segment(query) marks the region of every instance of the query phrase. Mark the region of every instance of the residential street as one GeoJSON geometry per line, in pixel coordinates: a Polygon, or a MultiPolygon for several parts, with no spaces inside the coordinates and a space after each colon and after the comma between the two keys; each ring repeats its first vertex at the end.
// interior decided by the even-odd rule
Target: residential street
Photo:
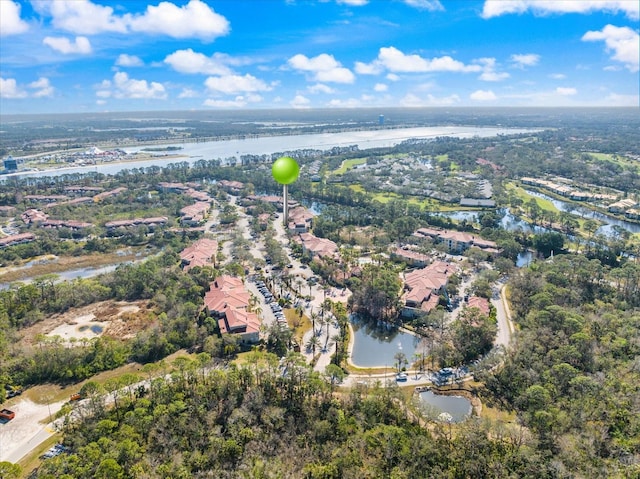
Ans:
{"type": "Polygon", "coordinates": [[[497,313],[497,323],[498,329],[496,339],[494,343],[495,346],[501,346],[505,349],[507,349],[511,341],[514,330],[513,324],[511,320],[511,314],[505,294],[505,285],[503,284],[500,290],[500,294],[498,299],[492,299],[491,302],[495,306],[497,313]]]}

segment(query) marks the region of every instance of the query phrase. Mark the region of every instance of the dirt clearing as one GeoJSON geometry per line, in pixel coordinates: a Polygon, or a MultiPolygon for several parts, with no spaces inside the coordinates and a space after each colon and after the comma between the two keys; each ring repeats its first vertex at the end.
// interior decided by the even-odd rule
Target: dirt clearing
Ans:
{"type": "Polygon", "coordinates": [[[25,345],[35,345],[36,339],[42,335],[50,337],[59,336],[67,343],[93,339],[102,336],[120,339],[127,339],[135,337],[136,333],[153,325],[153,316],[148,309],[146,301],[127,302],[103,301],[79,308],[75,308],[64,313],[52,315],[43,321],[23,330],[23,341],[25,345]]]}

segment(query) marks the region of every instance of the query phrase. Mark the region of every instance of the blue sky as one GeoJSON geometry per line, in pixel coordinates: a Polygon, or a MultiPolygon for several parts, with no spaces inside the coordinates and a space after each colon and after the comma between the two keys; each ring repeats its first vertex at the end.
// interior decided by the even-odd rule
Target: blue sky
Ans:
{"type": "Polygon", "coordinates": [[[473,106],[639,106],[639,0],[116,0],[0,0],[0,114],[60,112],[212,109],[473,106]]]}

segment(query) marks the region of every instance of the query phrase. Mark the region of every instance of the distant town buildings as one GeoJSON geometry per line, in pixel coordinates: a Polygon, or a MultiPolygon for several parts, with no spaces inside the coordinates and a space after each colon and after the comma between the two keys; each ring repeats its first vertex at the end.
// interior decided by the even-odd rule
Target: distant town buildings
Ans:
{"type": "Polygon", "coordinates": [[[472,246],[478,247],[488,253],[499,253],[496,243],[492,241],[483,239],[465,232],[443,230],[427,228],[420,228],[412,235],[419,238],[431,238],[435,243],[445,243],[448,252],[456,254],[461,254],[472,246]]]}
{"type": "Polygon", "coordinates": [[[613,203],[608,206],[608,211],[615,213],[623,213],[627,210],[633,208],[637,203],[635,200],[629,198],[625,199],[622,199],[614,203],[613,203]]]}
{"type": "Polygon", "coordinates": [[[232,193],[237,193],[243,189],[245,185],[241,182],[237,181],[223,180],[219,180],[218,184],[228,191],[232,193]]]}
{"type": "Polygon", "coordinates": [[[120,187],[113,190],[100,193],[93,196],[93,201],[95,202],[99,202],[107,198],[115,196],[128,190],[124,187],[120,187]]]}
{"type": "Polygon", "coordinates": [[[208,214],[210,207],[210,203],[199,201],[195,203],[182,208],[180,211],[180,223],[187,226],[195,226],[199,224],[204,221],[208,214]]]}
{"type": "Polygon", "coordinates": [[[91,227],[94,225],[92,223],[76,221],[74,220],[60,220],[48,219],[41,222],[40,226],[44,228],[67,228],[75,230],[79,230],[91,227]]]}
{"type": "Polygon", "coordinates": [[[13,156],[9,156],[3,160],[3,165],[6,172],[13,172],[18,170],[18,160],[12,157],[13,156]]]}
{"type": "Polygon", "coordinates": [[[47,220],[49,215],[37,209],[27,209],[23,214],[22,212],[21,218],[25,224],[30,225],[35,223],[39,223],[47,220]]]}
{"type": "Polygon", "coordinates": [[[19,244],[30,242],[35,240],[36,238],[33,233],[20,233],[22,234],[11,235],[4,237],[0,238],[0,248],[2,248],[19,244]]]}
{"type": "Polygon", "coordinates": [[[150,217],[148,218],[136,218],[128,220],[117,220],[106,222],[104,226],[109,230],[113,230],[117,228],[124,227],[146,226],[151,229],[153,229],[159,226],[165,225],[168,221],[168,217],[150,217]]]}

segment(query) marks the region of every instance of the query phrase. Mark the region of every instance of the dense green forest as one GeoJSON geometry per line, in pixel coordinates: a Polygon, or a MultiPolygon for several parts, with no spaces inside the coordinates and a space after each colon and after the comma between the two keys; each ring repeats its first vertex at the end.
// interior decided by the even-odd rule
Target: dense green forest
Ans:
{"type": "Polygon", "coordinates": [[[94,393],[84,420],[67,422],[63,439],[71,452],[44,462],[33,478],[152,478],[156,477],[277,478],[632,478],[640,476],[640,312],[626,301],[630,288],[637,288],[639,267],[635,263],[613,270],[583,256],[558,254],[552,261],[538,262],[512,276],[509,286],[515,319],[518,325],[517,341],[501,363],[480,364],[474,374],[480,382],[472,388],[486,405],[516,412],[516,421],[507,423],[480,417],[455,426],[419,419],[419,409],[398,388],[358,387],[351,390],[336,390],[330,379],[312,371],[296,353],[290,353],[281,361],[271,353],[255,351],[240,365],[212,367],[207,353],[196,361],[182,361],[170,381],[160,380],[158,370],[147,387],[119,394],[116,408],[105,407],[100,391],[94,393]]]}

